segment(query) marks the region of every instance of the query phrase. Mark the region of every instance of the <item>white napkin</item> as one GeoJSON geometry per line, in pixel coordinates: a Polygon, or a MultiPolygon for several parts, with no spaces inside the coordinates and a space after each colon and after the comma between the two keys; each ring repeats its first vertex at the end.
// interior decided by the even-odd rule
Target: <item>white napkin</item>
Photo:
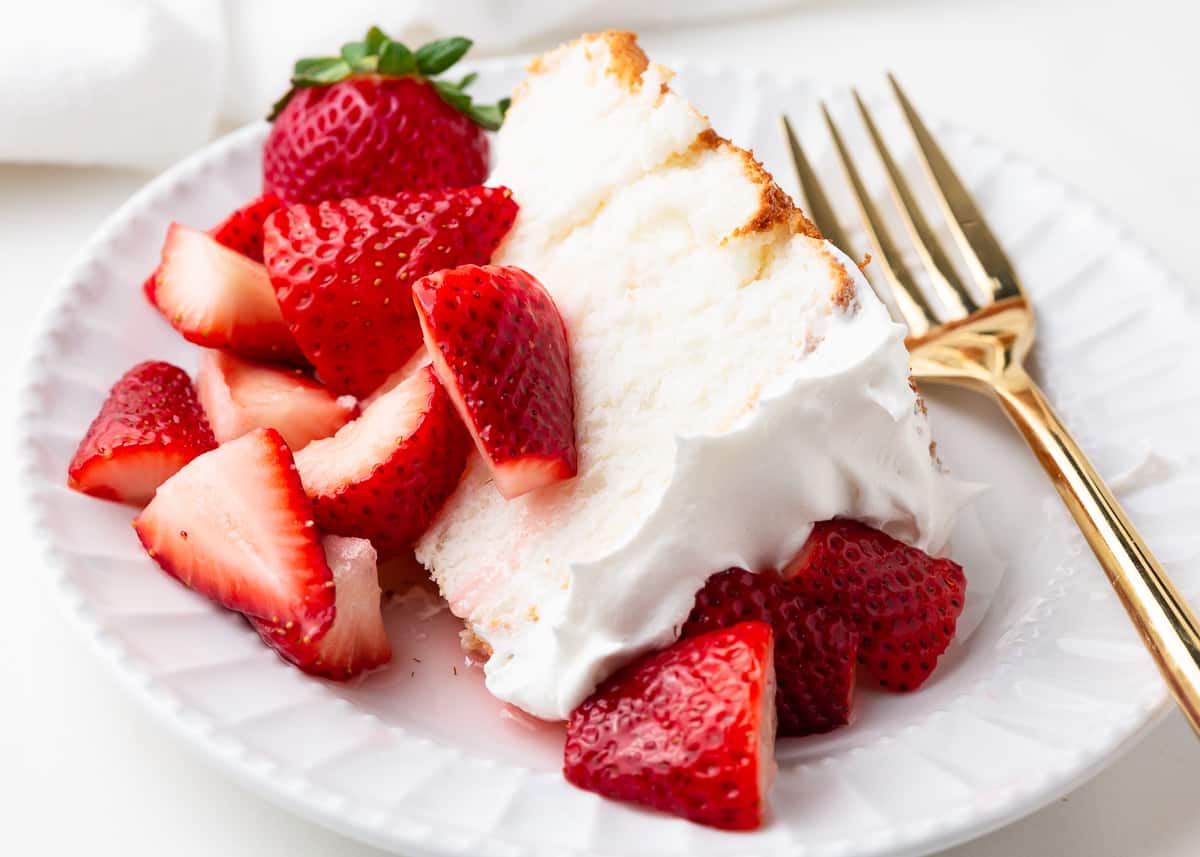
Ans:
{"type": "Polygon", "coordinates": [[[211,139],[220,119],[237,124],[263,116],[286,87],[293,62],[300,56],[333,54],[342,42],[359,38],[372,23],[414,47],[434,37],[462,34],[476,41],[470,57],[549,46],[544,37],[605,28],[687,22],[784,6],[789,0],[540,0],[154,0],[4,0],[0,24],[0,161],[52,161],[83,164],[97,163],[159,169],[211,139]]]}

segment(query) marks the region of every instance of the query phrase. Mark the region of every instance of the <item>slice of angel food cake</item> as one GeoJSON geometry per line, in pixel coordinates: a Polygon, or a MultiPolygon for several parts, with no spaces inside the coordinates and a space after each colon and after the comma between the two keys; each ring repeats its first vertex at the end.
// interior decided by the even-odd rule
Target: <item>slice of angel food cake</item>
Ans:
{"type": "Polygon", "coordinates": [[[905,338],[852,260],[826,241],[750,153],[720,137],[703,114],[670,88],[671,70],[648,61],[631,33],[608,32],[582,37],[533,61],[498,135],[492,184],[511,188],[521,212],[492,262],[533,271],[552,296],[568,329],[575,398],[578,476],[508,500],[497,490],[482,459],[474,457],[458,489],[415,548],[486,663],[487,686],[494,695],[542,719],[565,720],[605,678],[640,655],[668,646],[679,636],[707,579],[724,569],[779,570],[789,566],[819,522],[840,518],[861,522],[925,552],[942,548],[965,494],[931,456],[932,437],[923,406],[910,383],[905,338]]]}

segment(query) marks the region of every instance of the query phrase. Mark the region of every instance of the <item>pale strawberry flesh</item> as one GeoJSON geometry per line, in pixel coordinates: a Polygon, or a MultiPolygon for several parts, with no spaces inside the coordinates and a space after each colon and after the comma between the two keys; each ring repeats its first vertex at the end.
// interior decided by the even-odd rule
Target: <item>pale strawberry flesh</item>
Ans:
{"type": "Polygon", "coordinates": [[[264,640],[285,659],[309,674],[337,681],[345,681],[390,662],[392,654],[381,611],[381,591],[377,574],[377,553],[368,540],[325,535],[321,542],[335,584],[336,612],[334,622],[319,640],[307,642],[291,638],[278,628],[255,620],[250,620],[264,640]]]}
{"type": "Polygon", "coordinates": [[[189,377],[183,370],[162,361],[151,361],[134,366],[116,382],[79,445],[68,470],[68,483],[71,488],[93,496],[139,505],[149,502],[158,487],[192,459],[217,445],[189,377]]]}
{"type": "Polygon", "coordinates": [[[199,397],[217,440],[222,443],[236,438],[255,428],[276,428],[293,451],[298,451],[311,441],[332,435],[354,416],[356,408],[353,398],[336,397],[302,370],[245,360],[229,353],[209,349],[202,355],[196,383],[199,397]]]}
{"type": "Polygon", "coordinates": [[[451,401],[430,367],[424,366],[364,410],[362,414],[331,437],[314,441],[298,453],[296,460],[304,486],[312,499],[318,524],[324,532],[370,539],[384,559],[406,550],[427,527],[458,484],[470,449],[470,440],[455,414],[451,401]]]}
{"type": "Polygon", "coordinates": [[[789,587],[809,604],[836,611],[854,623],[862,636],[858,662],[885,688],[900,691],[914,690],[927,680],[954,636],[957,620],[963,609],[966,583],[961,567],[949,559],[932,557],[866,525],[851,521],[835,520],[818,523],[801,551],[784,572],[789,587]]]}
{"type": "MultiPolygon", "coordinates": [[[[218,242],[256,262],[262,262],[263,224],[269,215],[283,204],[279,198],[267,192],[237,209],[207,232],[218,242]]],[[[160,269],[156,269],[143,283],[143,290],[147,299],[152,305],[156,305],[155,293],[160,269]]]]}
{"type": "Polygon", "coordinates": [[[206,347],[227,349],[247,358],[303,365],[304,359],[292,338],[281,313],[264,266],[220,244],[206,233],[173,223],[164,244],[155,297],[156,304],[166,319],[189,341],[206,347]]]}
{"type": "Polygon", "coordinates": [[[321,380],[333,391],[366,398],[407,362],[423,340],[410,295],[412,283],[430,272],[471,262],[487,262],[515,219],[517,207],[507,189],[477,187],[386,197],[370,197],[287,207],[273,214],[265,226],[265,259],[281,310],[298,345],[315,368],[321,380]]]}
{"type": "Polygon", "coordinates": [[[730,569],[709,578],[683,628],[681,637],[691,637],[746,621],[764,621],[772,626],[775,636],[776,701],[779,736],[799,736],[830,731],[851,722],[857,657],[860,639],[856,625],[832,610],[808,606],[800,594],[793,591],[773,572],[752,573],[742,569],[730,569]]]}
{"type": "Polygon", "coordinates": [[[248,615],[291,639],[317,640],[332,623],[335,613],[334,582],[318,539],[311,503],[305,495],[290,450],[274,429],[257,429],[193,460],[159,488],[154,498],[133,523],[146,552],[169,574],[222,606],[248,615]]]}
{"type": "Polygon", "coordinates": [[[615,674],[573,712],[568,722],[564,758],[564,777],[577,786],[614,799],[640,804],[722,829],[751,830],[762,824],[766,794],[774,769],[772,631],[765,622],[748,622],[685,640],[631,664],[615,674]]]}
{"type": "Polygon", "coordinates": [[[551,298],[535,277],[519,268],[469,265],[432,274],[414,285],[413,295],[433,364],[490,469],[498,490],[508,499],[577,475],[578,461],[574,423],[574,396],[566,328],[551,298]]]}

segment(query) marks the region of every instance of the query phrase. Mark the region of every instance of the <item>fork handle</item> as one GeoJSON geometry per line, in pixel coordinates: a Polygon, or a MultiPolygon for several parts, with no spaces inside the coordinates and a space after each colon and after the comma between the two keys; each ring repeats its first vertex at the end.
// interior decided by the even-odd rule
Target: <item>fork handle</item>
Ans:
{"type": "Polygon", "coordinates": [[[1042,392],[1023,369],[1012,367],[996,381],[992,392],[1038,458],[1091,547],[1194,731],[1200,736],[1200,624],[1123,511],[1116,499],[1053,411],[1042,392]]]}

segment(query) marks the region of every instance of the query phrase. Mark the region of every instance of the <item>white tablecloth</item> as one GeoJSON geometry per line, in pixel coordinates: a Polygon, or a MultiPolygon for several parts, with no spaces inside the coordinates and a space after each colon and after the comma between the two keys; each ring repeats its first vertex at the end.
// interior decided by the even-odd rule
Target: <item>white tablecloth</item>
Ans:
{"type": "MultiPolygon", "coordinates": [[[[830,2],[785,15],[687,30],[646,32],[643,39],[652,53],[740,63],[851,82],[873,81],[885,67],[898,71],[928,114],[949,117],[1045,164],[1114,210],[1191,282],[1200,288],[1200,262],[1193,250],[1200,221],[1200,174],[1195,155],[1200,123],[1195,87],[1200,78],[1200,53],[1194,45],[1200,14],[1175,0],[1142,0],[1127,12],[1092,0],[917,0],[830,2]]],[[[0,593],[0,853],[18,855],[86,853],[92,857],[208,857],[213,854],[261,857],[354,857],[376,853],[293,817],[236,786],[163,731],[126,696],[72,632],[39,575],[39,561],[18,528],[13,491],[0,488],[4,559],[0,593]]],[[[1200,748],[1177,715],[1096,780],[1023,822],[950,852],[956,857],[1013,857],[1052,853],[1061,857],[1192,857],[1200,852],[1200,819],[1194,798],[1200,748]]],[[[144,174],[90,169],[0,166],[0,281],[6,306],[0,317],[0,378],[10,414],[15,377],[30,325],[68,258],[105,215],[147,179],[144,174]]],[[[10,425],[4,420],[0,441],[11,450],[10,425]]],[[[0,485],[12,486],[12,474],[0,469],[0,485]]]]}

